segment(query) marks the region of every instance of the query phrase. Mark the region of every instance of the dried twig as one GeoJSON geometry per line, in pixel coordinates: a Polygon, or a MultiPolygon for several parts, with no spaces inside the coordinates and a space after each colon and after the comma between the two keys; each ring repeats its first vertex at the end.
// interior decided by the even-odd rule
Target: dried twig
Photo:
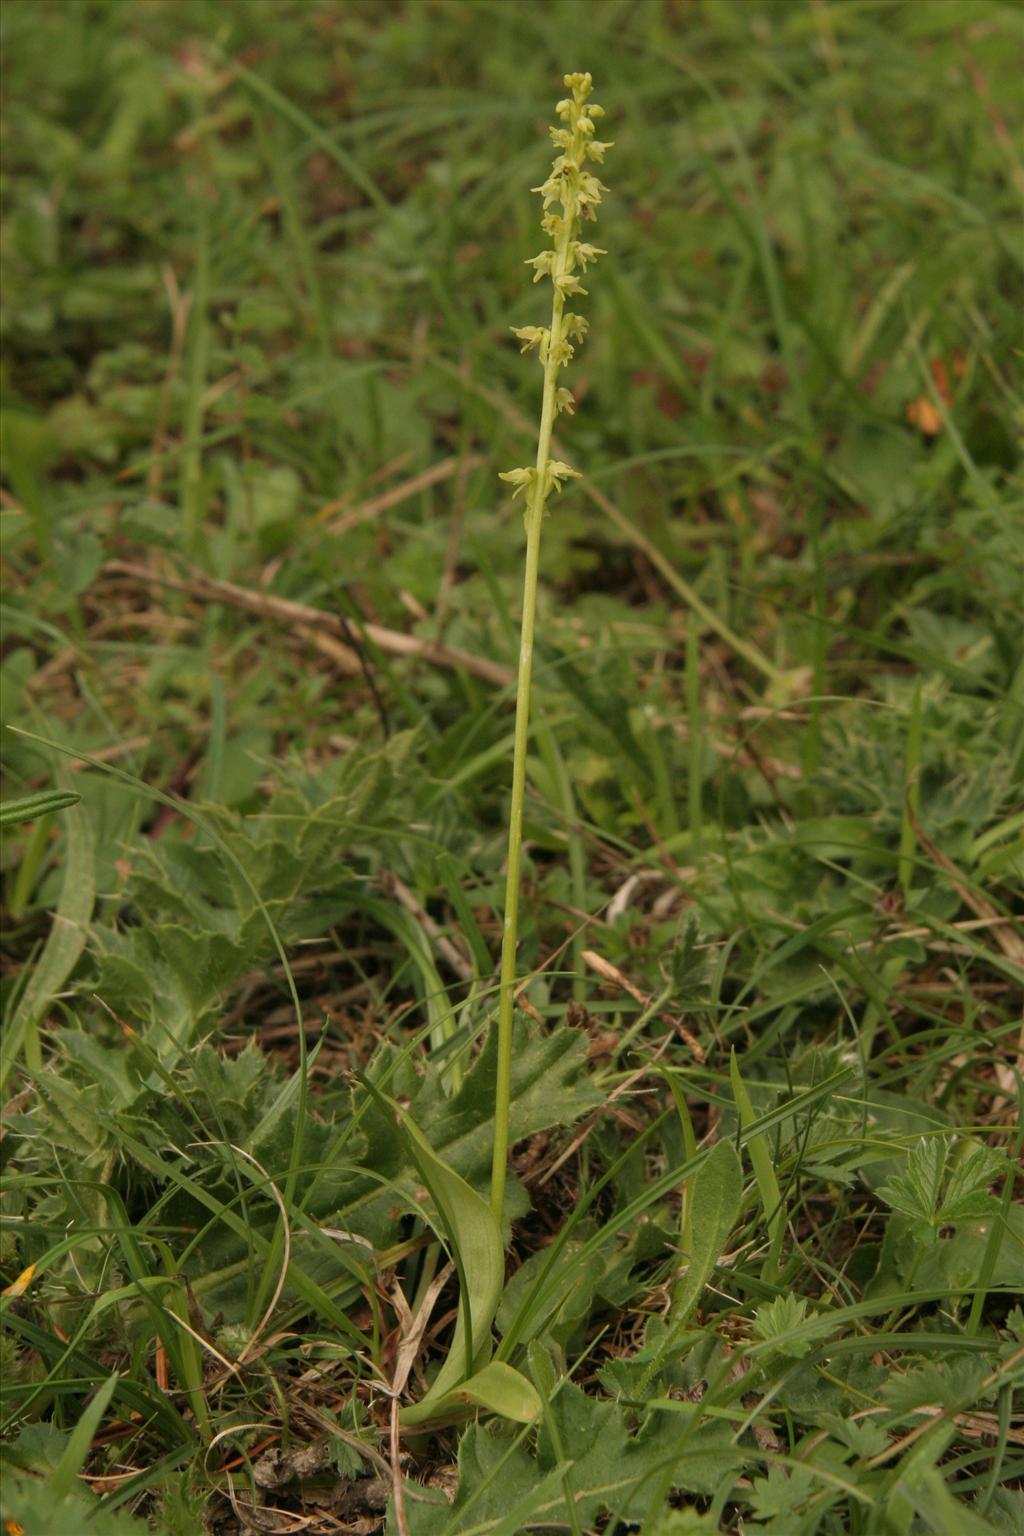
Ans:
{"type": "MultiPolygon", "coordinates": [[[[105,575],[126,577],[147,584],[184,592],[199,601],[218,602],[298,629],[323,631],[350,643],[355,632],[352,623],[340,615],[212,577],[193,568],[183,578],[128,561],[112,560],[103,567],[105,575]]],[[[510,667],[447,645],[429,641],[367,621],[358,628],[379,651],[389,655],[411,657],[437,666],[463,670],[499,687],[509,687],[514,679],[510,667]]]]}

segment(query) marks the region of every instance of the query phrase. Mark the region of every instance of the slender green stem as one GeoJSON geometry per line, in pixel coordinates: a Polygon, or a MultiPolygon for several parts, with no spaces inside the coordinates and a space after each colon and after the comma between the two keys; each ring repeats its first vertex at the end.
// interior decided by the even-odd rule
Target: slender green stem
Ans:
{"type": "MultiPolygon", "coordinates": [[[[537,476],[532,486],[526,513],[527,536],[513,757],[513,767],[500,979],[495,1116],[491,1194],[491,1207],[499,1226],[502,1222],[509,1135],[512,1054],[524,798],[540,545],[547,468],[554,419],[557,366],[554,344],[560,333],[564,296],[556,290],[554,295],[549,353],[545,368],[541,422],[536,463],[537,476]]],[[[559,252],[564,260],[565,239],[559,252]]]]}

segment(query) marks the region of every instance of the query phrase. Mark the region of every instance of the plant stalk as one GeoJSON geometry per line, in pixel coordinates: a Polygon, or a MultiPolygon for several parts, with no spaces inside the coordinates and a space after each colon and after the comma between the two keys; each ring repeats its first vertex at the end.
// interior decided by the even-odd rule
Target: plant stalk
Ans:
{"type": "MultiPolygon", "coordinates": [[[[549,347],[545,365],[541,416],[536,463],[537,474],[530,490],[525,519],[527,536],[514,737],[513,765],[499,993],[498,1042],[491,1192],[491,1208],[500,1229],[502,1223],[509,1140],[513,1027],[517,973],[516,961],[521,870],[521,852],[532,669],[541,532],[544,512],[546,477],[555,413],[558,364],[556,345],[561,336],[565,296],[556,288],[554,292],[549,347]]],[[[568,226],[558,240],[556,273],[564,272],[571,230],[568,226]]]]}

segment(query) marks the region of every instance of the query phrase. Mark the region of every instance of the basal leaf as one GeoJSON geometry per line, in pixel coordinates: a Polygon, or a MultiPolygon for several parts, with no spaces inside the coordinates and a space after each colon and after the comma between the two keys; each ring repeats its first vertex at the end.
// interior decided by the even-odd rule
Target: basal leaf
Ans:
{"type": "Polygon", "coordinates": [[[541,1415],[542,1404],[536,1389],[522,1374],[503,1362],[491,1361],[443,1397],[431,1402],[433,1391],[422,1402],[403,1414],[403,1422],[407,1424],[442,1418],[467,1405],[482,1408],[514,1422],[532,1423],[541,1415]]]}
{"type": "MultiPolygon", "coordinates": [[[[435,1212],[424,1211],[448,1247],[458,1270],[460,1282],[459,1314],[448,1356],[425,1398],[402,1413],[405,1424],[423,1423],[444,1415],[451,1392],[464,1386],[485,1367],[491,1352],[491,1326],[499,1301],[504,1278],[504,1256],[498,1227],[488,1203],[437,1155],[410,1116],[395,1107],[413,1159],[434,1202],[435,1212]]],[[[489,1378],[490,1384],[500,1389],[501,1381],[489,1378]]]]}

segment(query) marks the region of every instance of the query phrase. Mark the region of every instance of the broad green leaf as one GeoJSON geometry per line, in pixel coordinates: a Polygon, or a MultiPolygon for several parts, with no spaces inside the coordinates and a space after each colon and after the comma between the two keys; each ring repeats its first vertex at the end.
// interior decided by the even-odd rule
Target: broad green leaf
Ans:
{"type": "Polygon", "coordinates": [[[423,1212],[447,1244],[460,1276],[460,1300],[458,1317],[448,1356],[424,1400],[403,1412],[403,1423],[423,1423],[437,1416],[449,1395],[483,1369],[491,1354],[491,1326],[499,1303],[504,1277],[504,1257],[499,1230],[488,1203],[438,1156],[408,1114],[396,1107],[396,1113],[407,1138],[412,1157],[428,1189],[436,1211],[423,1212]]]}
{"type": "Polygon", "coordinates": [[[532,1423],[541,1415],[542,1404],[536,1389],[522,1374],[502,1361],[490,1361],[481,1370],[441,1397],[435,1399],[436,1383],[427,1398],[402,1413],[402,1422],[407,1426],[449,1418],[458,1418],[467,1405],[482,1408],[514,1422],[532,1423]]]}

